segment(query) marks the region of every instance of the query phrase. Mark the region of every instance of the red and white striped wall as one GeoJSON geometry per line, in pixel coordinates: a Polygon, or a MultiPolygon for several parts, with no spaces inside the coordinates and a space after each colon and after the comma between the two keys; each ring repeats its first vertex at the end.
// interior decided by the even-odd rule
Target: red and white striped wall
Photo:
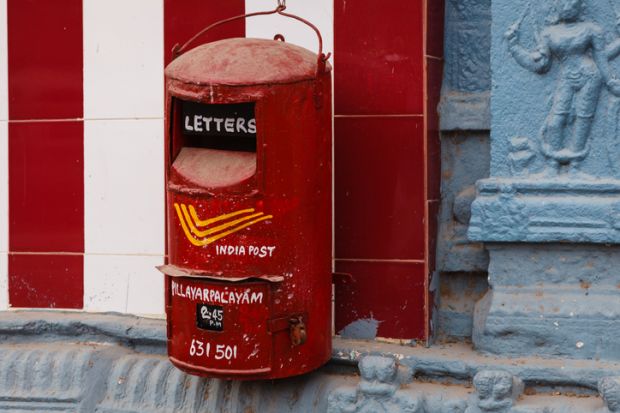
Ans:
{"type": "MultiPolygon", "coordinates": [[[[276,8],[274,0],[0,0],[0,309],[28,307],[82,309],[88,311],[114,311],[148,315],[163,315],[163,282],[154,267],[164,260],[163,69],[171,58],[172,45],[183,42],[214,21],[243,13],[276,8]]],[[[429,175],[425,132],[435,123],[428,110],[430,83],[426,69],[434,70],[434,86],[441,80],[440,51],[432,50],[425,32],[435,7],[422,0],[385,5],[375,0],[288,0],[288,10],[317,24],[324,37],[324,51],[334,51],[335,81],[335,162],[335,266],[353,275],[355,283],[343,287],[336,320],[338,330],[358,318],[378,319],[380,336],[414,338],[424,330],[424,314],[428,307],[425,288],[429,271],[428,211],[435,196],[426,190],[439,179],[429,175]]],[[[281,32],[287,41],[317,50],[315,34],[303,24],[276,16],[261,16],[219,27],[200,41],[239,36],[271,38],[281,32]]],[[[434,19],[441,26],[440,13],[434,19]]]]}
{"type": "Polygon", "coordinates": [[[8,57],[7,52],[8,48],[7,37],[7,0],[0,0],[0,309],[5,309],[9,307],[8,292],[8,192],[9,183],[8,172],[8,57]]]}

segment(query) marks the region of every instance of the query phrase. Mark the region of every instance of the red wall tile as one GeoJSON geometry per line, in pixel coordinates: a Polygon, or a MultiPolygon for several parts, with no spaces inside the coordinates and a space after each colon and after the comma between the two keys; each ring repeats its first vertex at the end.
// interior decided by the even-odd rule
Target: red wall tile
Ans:
{"type": "MultiPolygon", "coordinates": [[[[205,27],[219,20],[245,13],[245,0],[164,0],[164,57],[166,66],[172,59],[171,51],[176,43],[183,44],[205,27]]],[[[196,41],[189,49],[201,44],[216,40],[233,37],[245,37],[245,23],[243,19],[216,28],[196,41]]]]}
{"type": "Polygon", "coordinates": [[[390,4],[369,0],[350,1],[335,0],[335,110],[337,117],[335,127],[335,245],[338,271],[351,272],[351,278],[342,277],[337,280],[336,305],[336,321],[338,330],[358,319],[373,316],[381,321],[379,337],[428,339],[430,309],[425,307],[433,299],[428,290],[430,273],[434,266],[436,220],[440,183],[440,146],[437,108],[441,89],[443,42],[443,1],[425,0],[390,4]],[[419,115],[419,117],[402,117],[393,115],[419,115]]]}
{"type": "Polygon", "coordinates": [[[424,167],[423,144],[423,117],[405,118],[337,118],[335,126],[335,228],[336,258],[395,259],[424,259],[424,167]]]}
{"type": "Polygon", "coordinates": [[[425,273],[424,264],[391,262],[362,262],[336,261],[336,271],[352,275],[337,278],[335,289],[336,313],[336,332],[340,333],[346,326],[360,319],[373,319],[379,321],[377,336],[382,337],[414,339],[423,338],[425,334],[424,296],[426,295],[425,288],[425,273]]]}
{"type": "Polygon", "coordinates": [[[82,35],[82,0],[8,0],[7,6],[8,18],[9,104],[9,119],[25,119],[81,118],[83,114],[83,58],[82,35]]]}
{"type": "Polygon", "coordinates": [[[15,307],[31,307],[82,308],[83,294],[84,206],[83,152],[83,121],[49,121],[63,119],[78,119],[83,117],[83,51],[82,0],[7,0],[8,20],[9,136],[9,292],[10,304],[15,307]],[[55,255],[56,252],[68,252],[75,255],[55,255]]]}
{"type": "Polygon", "coordinates": [[[83,255],[17,255],[9,254],[9,300],[12,307],[81,309],[83,306],[83,255]]]}
{"type": "Polygon", "coordinates": [[[335,9],[334,49],[335,75],[335,114],[382,114],[423,113],[423,1],[384,2],[373,0],[336,0],[334,5],[335,9]]]}
{"type": "Polygon", "coordinates": [[[9,123],[9,249],[13,252],[84,252],[84,233],[83,122],[55,122],[9,123]]]}

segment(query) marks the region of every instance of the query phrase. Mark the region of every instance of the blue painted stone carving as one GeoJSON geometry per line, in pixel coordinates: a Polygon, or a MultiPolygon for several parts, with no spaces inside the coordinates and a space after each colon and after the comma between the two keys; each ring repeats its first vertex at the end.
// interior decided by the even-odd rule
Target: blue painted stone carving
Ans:
{"type": "Polygon", "coordinates": [[[335,390],[330,394],[328,401],[328,413],[424,413],[424,400],[399,389],[404,382],[411,378],[410,373],[406,380],[403,374],[399,374],[399,366],[395,359],[387,357],[375,356],[366,356],[360,360],[359,365],[361,380],[357,388],[349,387],[342,387],[335,390]]]}
{"type": "Polygon", "coordinates": [[[491,23],[490,8],[491,0],[446,0],[446,25],[444,47],[445,68],[440,109],[440,126],[442,130],[473,130],[480,131],[489,129],[489,102],[491,81],[490,76],[490,29],[491,23]]]}
{"type": "Polygon", "coordinates": [[[517,399],[523,392],[523,384],[521,380],[507,372],[492,370],[486,370],[478,373],[474,377],[473,382],[476,392],[470,400],[465,413],[477,413],[488,412],[501,413],[510,412],[517,399]]]}
{"type": "Polygon", "coordinates": [[[475,347],[480,351],[513,356],[533,354],[559,357],[620,359],[620,345],[612,338],[620,334],[620,291],[616,286],[620,276],[615,265],[592,271],[601,261],[614,262],[617,251],[608,245],[620,244],[620,61],[620,2],[616,0],[492,0],[492,45],[491,49],[492,83],[491,108],[492,113],[490,178],[477,181],[468,234],[470,240],[483,241],[490,253],[489,276],[490,291],[475,306],[472,336],[475,347]]]}
{"type": "Polygon", "coordinates": [[[529,168],[530,166],[536,158],[536,154],[530,140],[526,137],[513,137],[510,141],[511,150],[508,156],[510,164],[511,172],[513,176],[525,176],[529,175],[529,168]]]}
{"type": "Polygon", "coordinates": [[[493,77],[491,104],[491,178],[477,182],[477,196],[472,206],[472,215],[468,235],[471,240],[491,242],[559,242],[620,243],[619,217],[620,205],[620,80],[620,39],[614,9],[615,1],[557,0],[542,2],[523,0],[496,0],[492,6],[492,37],[491,58],[493,77]]]}
{"type": "MultiPolygon", "coordinates": [[[[499,236],[506,240],[520,240],[527,236],[527,232],[529,224],[529,215],[526,209],[526,205],[518,196],[518,191],[516,187],[506,182],[499,185],[493,188],[495,196],[484,205],[478,202],[472,203],[472,214],[477,219],[485,223],[485,229],[490,232],[499,236]]],[[[470,235],[472,230],[470,225],[470,235]]]]}
{"type": "Polygon", "coordinates": [[[610,91],[616,95],[620,94],[620,80],[615,77],[609,65],[607,47],[603,29],[596,23],[585,18],[584,0],[558,0],[555,4],[555,10],[547,18],[545,26],[535,33],[535,49],[529,50],[520,44],[519,38],[521,25],[533,6],[532,2],[527,6],[520,19],[509,27],[505,35],[510,53],[517,63],[525,69],[540,74],[548,73],[555,60],[559,66],[551,107],[541,129],[540,151],[548,161],[547,173],[558,172],[562,166],[567,166],[570,172],[575,172],[579,164],[589,153],[590,135],[602,87],[607,86],[610,91]]]}
{"type": "Polygon", "coordinates": [[[620,412],[620,377],[608,377],[600,380],[598,386],[599,393],[601,396],[605,404],[605,408],[598,413],[615,413],[620,412]]]}
{"type": "Polygon", "coordinates": [[[486,271],[488,264],[488,257],[481,243],[473,243],[468,240],[467,233],[471,215],[471,206],[476,196],[475,182],[489,176],[490,148],[488,137],[481,133],[474,134],[459,133],[442,136],[442,163],[441,206],[440,211],[437,256],[437,270],[444,272],[486,271]]]}
{"type": "Polygon", "coordinates": [[[574,244],[564,244],[492,243],[487,245],[490,255],[489,278],[490,290],[475,306],[472,339],[477,350],[510,357],[526,356],[530,355],[581,359],[620,360],[620,321],[620,290],[618,286],[620,278],[620,245],[609,246],[574,244]]]}

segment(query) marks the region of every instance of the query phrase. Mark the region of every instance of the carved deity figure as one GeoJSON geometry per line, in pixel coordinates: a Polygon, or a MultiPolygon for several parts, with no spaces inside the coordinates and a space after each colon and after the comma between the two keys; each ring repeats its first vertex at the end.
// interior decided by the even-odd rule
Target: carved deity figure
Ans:
{"type": "Polygon", "coordinates": [[[407,392],[400,389],[402,384],[399,379],[399,370],[398,363],[393,358],[377,356],[366,356],[360,360],[359,365],[361,380],[356,389],[346,388],[337,389],[331,393],[328,399],[328,413],[423,413],[423,400],[407,392]]]}
{"type": "Polygon", "coordinates": [[[504,413],[511,411],[516,398],[520,395],[523,390],[523,386],[521,381],[510,374],[502,371],[493,371],[490,370],[478,372],[472,381],[476,390],[475,396],[470,403],[465,413],[481,413],[485,412],[504,413]]]}
{"type": "Polygon", "coordinates": [[[541,132],[541,151],[547,160],[552,171],[559,172],[562,165],[568,166],[570,171],[575,172],[578,165],[586,156],[589,150],[589,139],[601,91],[604,85],[616,96],[620,96],[620,80],[613,74],[609,64],[609,55],[603,30],[598,24],[583,20],[584,0],[555,0],[556,17],[536,36],[537,44],[534,50],[528,50],[519,43],[520,27],[525,15],[505,32],[511,54],[518,64],[524,68],[539,74],[548,72],[554,60],[559,63],[559,74],[551,108],[541,132]]]}

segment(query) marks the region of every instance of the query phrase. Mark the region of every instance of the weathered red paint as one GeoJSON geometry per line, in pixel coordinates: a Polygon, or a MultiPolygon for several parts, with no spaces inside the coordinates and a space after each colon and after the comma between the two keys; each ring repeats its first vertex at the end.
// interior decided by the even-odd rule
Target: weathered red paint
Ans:
{"type": "Polygon", "coordinates": [[[9,299],[12,307],[62,308],[80,309],[83,305],[84,287],[83,279],[84,223],[83,121],[49,122],[9,122],[9,255],[9,299]]]}
{"type": "Polygon", "coordinates": [[[65,0],[61,5],[55,0],[8,0],[6,4],[7,12],[7,37],[2,38],[8,40],[8,72],[9,120],[76,119],[83,118],[83,47],[82,0],[65,0]]]}
{"type": "Polygon", "coordinates": [[[442,75],[443,2],[428,0],[391,3],[389,7],[375,0],[334,0],[335,95],[335,207],[336,271],[350,275],[336,278],[335,319],[336,334],[359,321],[375,320],[377,336],[427,342],[432,335],[430,320],[434,301],[430,287],[434,264],[437,212],[439,203],[440,155],[437,108],[439,100],[442,75]],[[372,30],[368,30],[368,22],[372,22],[372,30]],[[359,167],[371,164],[372,168],[359,167]]]}
{"type": "MultiPolygon", "coordinates": [[[[173,60],[172,50],[174,45],[183,42],[210,23],[241,14],[245,13],[245,0],[164,0],[164,61],[166,66],[173,60]]],[[[222,26],[203,37],[203,41],[208,42],[228,38],[245,36],[245,23],[242,19],[233,23],[222,26]]]]}
{"type": "Polygon", "coordinates": [[[83,29],[81,0],[9,0],[3,4],[7,12],[7,31],[1,41],[7,41],[9,118],[8,161],[9,227],[0,229],[8,232],[9,242],[8,278],[9,282],[9,300],[12,307],[64,308],[79,309],[83,306],[84,200],[84,173],[83,118],[83,29]]]}
{"type": "MultiPolygon", "coordinates": [[[[317,55],[304,49],[278,41],[249,39],[229,39],[201,46],[177,58],[166,69],[167,104],[166,141],[167,176],[168,264],[166,270],[166,310],[168,322],[168,353],[174,365],[189,373],[213,377],[241,379],[269,379],[297,375],[316,369],[329,359],[331,352],[331,67],[317,76],[317,55]],[[257,130],[256,173],[248,178],[247,169],[230,171],[231,177],[238,173],[238,179],[229,179],[226,186],[201,187],[195,183],[209,181],[204,175],[194,177],[173,164],[183,147],[180,100],[214,104],[254,102],[257,130]],[[193,221],[189,205],[194,207],[195,217],[205,220],[238,211],[249,210],[263,220],[204,246],[193,245],[183,227],[193,221]],[[196,304],[218,302],[224,309],[224,326],[221,332],[203,330],[196,327],[196,304]],[[218,246],[234,252],[236,247],[245,247],[245,254],[228,255],[216,252],[218,246]],[[300,317],[308,338],[302,345],[293,345],[305,332],[293,323],[300,317]],[[218,346],[224,353],[237,356],[217,358],[218,346]],[[181,223],[183,204],[188,219],[181,223]],[[250,252],[250,247],[258,247],[257,256],[250,252]],[[270,253],[260,247],[274,247],[270,253]]],[[[208,157],[221,157],[222,164],[244,155],[211,151],[208,157]]],[[[225,230],[219,230],[201,239],[222,234],[225,230]]],[[[217,176],[212,182],[226,182],[217,176]]]]}

